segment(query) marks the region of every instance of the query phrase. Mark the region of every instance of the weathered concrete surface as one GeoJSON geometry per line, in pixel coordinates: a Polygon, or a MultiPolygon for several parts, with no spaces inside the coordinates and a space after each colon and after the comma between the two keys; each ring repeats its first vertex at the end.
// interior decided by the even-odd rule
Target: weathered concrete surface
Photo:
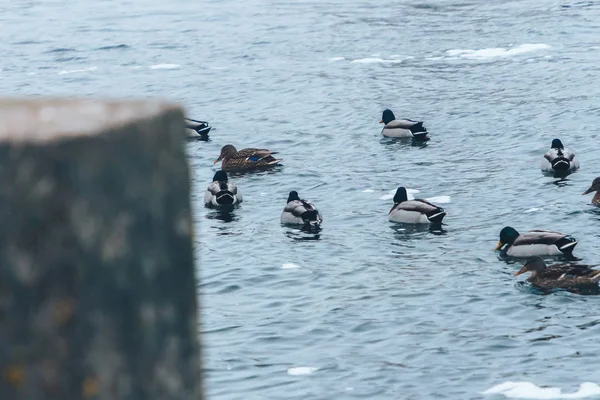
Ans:
{"type": "Polygon", "coordinates": [[[0,396],[1,400],[142,399],[202,399],[197,299],[192,247],[192,229],[189,199],[189,177],[183,146],[185,135],[183,112],[177,107],[166,103],[145,101],[35,100],[0,100],[0,396]]]}

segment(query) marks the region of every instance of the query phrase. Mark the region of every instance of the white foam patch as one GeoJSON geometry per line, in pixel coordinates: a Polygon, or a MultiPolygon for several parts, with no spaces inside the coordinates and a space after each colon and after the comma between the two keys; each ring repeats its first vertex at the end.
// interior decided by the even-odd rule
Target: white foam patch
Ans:
{"type": "Polygon", "coordinates": [[[308,375],[318,370],[318,368],[314,367],[296,367],[294,368],[289,368],[287,371],[288,374],[293,376],[308,375]]]}
{"type": "Polygon", "coordinates": [[[538,208],[534,207],[535,208],[531,208],[524,211],[524,213],[530,213],[542,210],[542,208],[538,208]]]}
{"type": "Polygon", "coordinates": [[[158,64],[148,67],[151,69],[175,69],[180,67],[180,65],[178,64],[158,64]]]}
{"type": "Polygon", "coordinates": [[[60,75],[70,74],[75,73],[92,71],[97,70],[97,67],[91,67],[89,68],[80,69],[68,70],[63,70],[58,73],[60,75]]]}
{"type": "Polygon", "coordinates": [[[450,196],[442,195],[443,196],[438,196],[427,198],[425,199],[428,201],[435,204],[448,203],[452,202],[450,196]]]}
{"type": "Polygon", "coordinates": [[[527,399],[581,399],[600,395],[600,387],[596,383],[588,382],[581,383],[578,392],[568,393],[562,393],[561,388],[551,387],[540,387],[530,382],[514,382],[508,381],[493,387],[483,392],[484,395],[495,394],[501,394],[508,398],[527,399]]]}
{"type": "Polygon", "coordinates": [[[363,193],[372,193],[375,191],[372,189],[366,189],[361,192],[363,193]]]}
{"type": "Polygon", "coordinates": [[[468,49],[455,49],[446,51],[446,54],[451,57],[457,57],[469,59],[488,59],[492,58],[513,56],[526,53],[547,49],[552,47],[546,44],[523,44],[512,48],[488,48],[476,50],[468,49]]]}
{"type": "Polygon", "coordinates": [[[329,61],[338,61],[345,60],[345,57],[334,57],[329,59],[331,60],[329,61]]]}
{"type": "MultiPolygon", "coordinates": [[[[388,194],[384,195],[379,198],[381,200],[386,200],[393,199],[394,196],[397,190],[398,189],[392,189],[388,194]]],[[[420,192],[419,190],[406,188],[407,193],[407,197],[409,201],[414,199],[414,194],[420,192]]]]}
{"type": "Polygon", "coordinates": [[[291,263],[284,263],[281,268],[284,269],[295,269],[302,268],[299,265],[291,263]]]}
{"type": "Polygon", "coordinates": [[[376,57],[373,58],[370,58],[356,59],[351,62],[354,63],[400,63],[403,61],[399,59],[384,59],[376,57]]]}

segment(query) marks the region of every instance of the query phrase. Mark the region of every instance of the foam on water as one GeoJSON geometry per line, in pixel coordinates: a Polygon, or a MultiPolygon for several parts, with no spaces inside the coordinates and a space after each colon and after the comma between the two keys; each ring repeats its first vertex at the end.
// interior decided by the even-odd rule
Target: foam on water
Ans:
{"type": "Polygon", "coordinates": [[[469,59],[488,59],[492,58],[512,56],[535,51],[538,51],[550,48],[550,46],[546,44],[523,44],[509,49],[500,47],[496,48],[488,48],[476,50],[470,49],[454,49],[446,51],[446,54],[451,57],[457,57],[469,59]]]}
{"type": "Polygon", "coordinates": [[[372,189],[366,189],[361,192],[363,193],[372,193],[375,191],[372,189]]]}
{"type": "Polygon", "coordinates": [[[581,399],[598,396],[600,395],[600,387],[596,383],[588,382],[581,383],[578,391],[571,393],[562,393],[561,388],[551,387],[540,387],[531,382],[516,382],[508,381],[491,388],[481,393],[486,395],[499,394],[503,395],[508,398],[527,399],[581,399]]]}
{"type": "Polygon", "coordinates": [[[63,70],[58,73],[59,75],[72,74],[72,73],[87,72],[97,70],[97,67],[90,67],[88,68],[79,69],[69,70],[63,70]]]}
{"type": "Polygon", "coordinates": [[[302,268],[299,265],[291,263],[284,263],[281,268],[284,269],[295,269],[302,268]]]}
{"type": "Polygon", "coordinates": [[[353,60],[352,63],[400,63],[403,61],[399,59],[385,59],[374,57],[373,58],[369,58],[357,59],[353,60]]]}
{"type": "Polygon", "coordinates": [[[315,367],[295,367],[293,368],[289,368],[287,371],[288,375],[297,376],[303,375],[307,375],[311,374],[317,370],[319,369],[315,367]]]}
{"type": "Polygon", "coordinates": [[[329,59],[331,60],[329,61],[338,61],[345,60],[345,57],[334,57],[329,59]]]}
{"type": "Polygon", "coordinates": [[[148,67],[151,69],[175,69],[180,67],[180,65],[178,64],[158,64],[148,67]]]}

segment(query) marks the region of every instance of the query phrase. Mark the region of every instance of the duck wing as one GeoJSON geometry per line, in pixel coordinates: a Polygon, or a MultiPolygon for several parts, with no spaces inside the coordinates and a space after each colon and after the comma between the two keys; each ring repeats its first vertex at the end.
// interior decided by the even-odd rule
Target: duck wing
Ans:
{"type": "Polygon", "coordinates": [[[256,162],[261,159],[268,157],[276,153],[266,149],[246,148],[248,149],[243,149],[239,151],[232,157],[237,159],[241,158],[256,162]]]}
{"type": "Polygon", "coordinates": [[[298,217],[307,220],[316,220],[320,219],[320,214],[316,207],[311,203],[305,200],[293,200],[286,204],[283,212],[289,212],[296,217],[298,217]]]}
{"type": "Polygon", "coordinates": [[[419,199],[404,201],[395,206],[392,210],[396,209],[400,209],[408,211],[415,211],[424,214],[441,209],[441,208],[425,200],[419,199]]]}
{"type": "Polygon", "coordinates": [[[543,230],[532,230],[527,232],[520,234],[516,240],[514,241],[513,245],[523,245],[542,244],[551,245],[556,244],[568,236],[565,234],[559,232],[543,230]]]}

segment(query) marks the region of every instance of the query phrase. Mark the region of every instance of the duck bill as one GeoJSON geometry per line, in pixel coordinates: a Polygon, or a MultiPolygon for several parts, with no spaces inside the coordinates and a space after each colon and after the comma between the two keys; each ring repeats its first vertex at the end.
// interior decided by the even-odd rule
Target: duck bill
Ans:
{"type": "Polygon", "coordinates": [[[383,120],[380,120],[379,122],[380,124],[383,123],[383,120]]]}
{"type": "Polygon", "coordinates": [[[526,272],[527,270],[525,266],[523,266],[519,271],[514,274],[514,276],[518,276],[526,272]]]}
{"type": "Polygon", "coordinates": [[[215,160],[213,164],[215,164],[219,163],[222,159],[220,156],[217,160],[215,160]]]}
{"type": "Polygon", "coordinates": [[[593,188],[591,186],[589,189],[585,191],[582,195],[585,195],[590,193],[593,192],[593,188]]]}
{"type": "Polygon", "coordinates": [[[504,243],[500,241],[494,250],[495,251],[497,251],[501,249],[504,244],[504,243]]]}

